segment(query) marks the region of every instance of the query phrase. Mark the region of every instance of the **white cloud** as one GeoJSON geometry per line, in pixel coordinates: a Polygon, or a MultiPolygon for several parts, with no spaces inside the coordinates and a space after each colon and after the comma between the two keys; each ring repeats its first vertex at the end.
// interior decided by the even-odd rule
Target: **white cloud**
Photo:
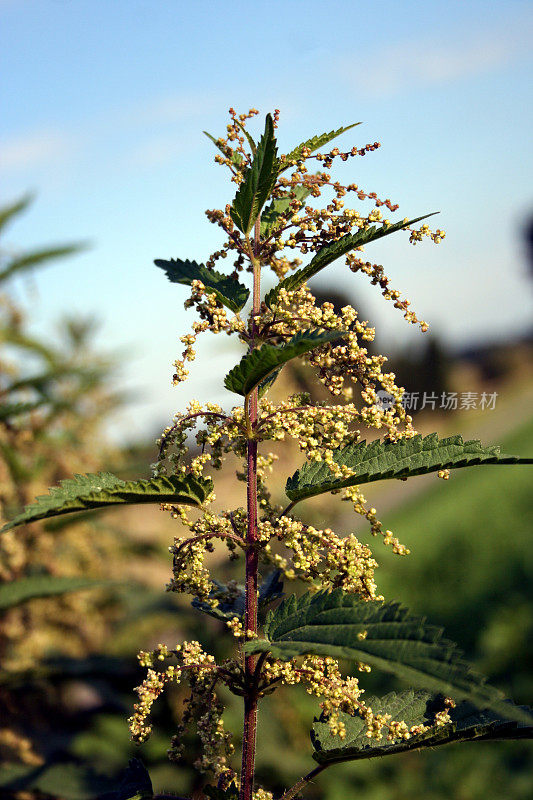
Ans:
{"type": "Polygon", "coordinates": [[[110,134],[116,134],[133,147],[132,162],[143,165],[156,166],[172,161],[185,144],[166,130],[175,128],[177,122],[205,113],[206,109],[215,107],[216,95],[211,92],[192,94],[172,95],[140,100],[136,103],[114,108],[92,118],[90,122],[72,123],[62,131],[48,126],[24,132],[0,139],[0,170],[6,173],[18,173],[30,170],[34,172],[42,169],[64,167],[74,154],[80,154],[108,139],[110,134]],[[147,136],[147,129],[153,131],[166,126],[165,134],[147,136]],[[136,147],[135,140],[142,142],[136,147]]]}
{"type": "Polygon", "coordinates": [[[45,166],[57,160],[63,160],[66,154],[71,152],[73,144],[69,137],[64,133],[56,130],[48,129],[41,129],[0,141],[0,167],[6,171],[17,171],[45,166]]]}
{"type": "MultiPolygon", "coordinates": [[[[528,52],[531,27],[529,20],[518,30],[486,34],[473,39],[449,42],[426,40],[407,41],[373,54],[369,72],[361,79],[360,74],[355,70],[351,59],[344,59],[340,65],[345,75],[349,74],[358,79],[358,88],[370,95],[379,97],[424,87],[438,86],[493,71],[515,61],[528,52]]],[[[367,56],[367,65],[370,60],[367,56]]]]}

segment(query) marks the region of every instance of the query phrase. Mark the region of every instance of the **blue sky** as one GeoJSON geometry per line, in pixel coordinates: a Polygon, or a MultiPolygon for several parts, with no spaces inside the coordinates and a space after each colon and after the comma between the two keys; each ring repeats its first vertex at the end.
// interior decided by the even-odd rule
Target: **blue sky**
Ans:
{"type": "MultiPolygon", "coordinates": [[[[382,149],[349,163],[344,177],[399,203],[401,216],[441,210],[438,225],[448,233],[443,244],[410,246],[401,234],[373,245],[368,257],[385,265],[394,285],[404,290],[418,313],[450,344],[514,334],[530,325],[532,291],[527,279],[521,230],[532,209],[531,54],[533,11],[530,2],[384,2],[372,4],[355,1],[185,2],[178,0],[0,0],[1,105],[0,152],[0,201],[7,202],[32,189],[37,196],[31,210],[10,228],[6,243],[13,249],[77,239],[92,241],[90,251],[18,281],[12,288],[29,309],[37,330],[51,330],[61,312],[95,314],[102,319],[101,345],[122,350],[122,383],[143,393],[118,430],[140,434],[154,431],[192,396],[233,402],[222,386],[223,369],[233,364],[239,352],[223,353],[228,339],[212,339],[201,347],[189,382],[178,389],[170,387],[171,363],[180,351],[178,338],[191,324],[182,307],[185,289],[169,284],[152,263],[154,258],[185,257],[203,261],[221,240],[202,212],[229,202],[234,192],[222,169],[213,163],[213,147],[200,131],[223,133],[228,108],[282,109],[278,140],[282,151],[313,134],[355,121],[365,122],[338,141],[349,146],[380,140],[382,149]]],[[[338,265],[329,272],[362,302],[385,344],[416,344],[420,337],[376,291],[338,265]]]]}

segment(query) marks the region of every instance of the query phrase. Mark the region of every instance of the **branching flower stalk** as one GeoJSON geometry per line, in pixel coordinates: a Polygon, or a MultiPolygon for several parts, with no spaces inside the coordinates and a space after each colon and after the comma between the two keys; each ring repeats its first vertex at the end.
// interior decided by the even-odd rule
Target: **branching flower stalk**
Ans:
{"type": "Polygon", "coordinates": [[[455,645],[442,638],[442,632],[378,593],[375,577],[377,562],[370,547],[355,532],[339,533],[307,523],[293,511],[303,500],[322,494],[340,495],[397,556],[409,551],[381,522],[360,488],[367,482],[431,473],[447,479],[450,470],[481,464],[533,463],[459,437],[418,436],[402,403],[404,390],[385,369],[386,357],[368,352],[375,332],[350,304],[337,310],[331,302],[318,303],[307,282],[342,256],[351,272],[366,275],[410,322],[428,330],[378,265],[363,258],[362,247],[404,229],[413,245],[426,237],[439,244],[445,232],[430,229],[421,217],[393,222],[383,217],[382,208],[395,213],[398,205],[354,184],[342,185],[329,173],[335,159],[345,162],[378,149],[378,142],[344,151],[323,148],[353,125],[308,139],[286,155],[278,156],[275,135],[279,114],[267,115],[263,135],[257,144],[245,127],[257,110],[239,115],[232,108],[226,137],[209,137],[220,151],[215,160],[229,169],[238,192],[224,210],[207,210],[207,218],[223,230],[226,242],[203,263],[178,259],[155,261],[171,281],[191,287],[185,306],[199,313],[190,333],[182,335],[183,353],[175,363],[174,384],[185,381],[198,335],[207,331],[237,336],[248,351],[224,379],[225,387],[242,398],[231,410],[192,400],[162,433],[151,480],[126,482],[106,473],[76,477],[26,508],[7,528],[71,511],[129,502],[156,502],[187,530],[172,544],[173,571],[166,590],[191,594],[193,607],[220,620],[238,645],[235,655],[219,663],[195,641],[140,652],[140,662],[147,670],[129,723],[133,739],[142,744],[151,733],[151,706],[169,684],[186,681],[191,688],[168,753],[172,761],[181,759],[185,732],[194,723],[202,750],[194,766],[217,785],[204,785],[205,798],[237,800],[273,800],[270,790],[254,786],[258,702],[266,695],[297,683],[318,700],[320,713],[310,733],[317,767],[284,792],[283,800],[295,799],[316,775],[337,762],[384,755],[461,740],[532,737],[533,719],[530,711],[505,700],[463,661],[455,645]],[[311,367],[334,402],[316,400],[303,391],[275,403],[267,395],[284,365],[298,357],[311,367]],[[246,507],[218,509],[210,470],[220,471],[228,453],[241,460],[235,477],[246,484],[246,507]],[[266,482],[279,456],[264,445],[293,439],[305,461],[287,481],[283,502],[274,500],[266,482]],[[244,700],[241,772],[235,770],[231,735],[224,727],[221,686],[244,700]],[[405,680],[412,689],[368,699],[357,675],[342,673],[341,660],[362,676],[377,667],[405,680]],[[226,547],[231,561],[244,557],[244,585],[212,578],[205,559],[217,543],[226,547]],[[285,581],[303,581],[307,592],[283,598],[285,581]],[[267,268],[277,277],[277,284],[262,297],[261,278],[267,268]],[[251,311],[241,317],[251,291],[239,280],[242,272],[252,273],[251,311]],[[344,207],[349,194],[373,207],[362,212],[344,207]],[[214,269],[218,261],[231,257],[234,269],[228,274],[214,269]],[[380,432],[383,437],[366,444],[364,431],[380,432]],[[314,206],[323,191],[331,196],[324,208],[314,206]],[[190,435],[194,434],[197,451],[190,453],[190,435]],[[381,403],[379,390],[385,390],[390,402],[381,403]]]}

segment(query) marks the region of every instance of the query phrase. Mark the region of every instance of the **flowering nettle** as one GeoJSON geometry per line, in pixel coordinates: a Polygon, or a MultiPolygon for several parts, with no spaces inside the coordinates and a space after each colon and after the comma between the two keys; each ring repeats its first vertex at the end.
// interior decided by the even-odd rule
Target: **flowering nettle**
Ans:
{"type": "MultiPolygon", "coordinates": [[[[189,536],[176,538],[173,547],[173,576],[166,589],[193,594],[195,606],[226,619],[226,626],[238,640],[252,642],[258,638],[256,597],[250,602],[250,586],[257,587],[257,564],[273,565],[285,579],[302,579],[314,592],[340,589],[366,603],[380,603],[373,574],[377,564],[370,549],[352,533],[340,536],[329,528],[317,529],[291,514],[294,501],[285,508],[273,502],[266,482],[278,455],[268,450],[268,443],[292,438],[309,462],[325,465],[356,513],[369,520],[372,535],[381,534],[397,555],[409,552],[388,530],[384,531],[374,508],[368,507],[357,482],[357,469],[336,457],[342,449],[358,443],[365,428],[384,432],[384,443],[397,444],[417,436],[403,401],[405,389],[396,385],[394,373],[383,371],[387,358],[367,352],[376,333],[350,304],[337,311],[331,302],[318,304],[306,281],[340,255],[353,273],[363,272],[404,315],[407,322],[429,328],[391,286],[383,267],[360,256],[364,244],[399,229],[406,230],[413,245],[427,237],[439,244],[445,232],[407,219],[395,224],[383,216],[382,207],[393,213],[399,206],[353,184],[334,182],[329,171],[335,161],[363,155],[381,146],[377,142],[347,151],[314,152],[345,128],[306,143],[276,160],[273,136],[280,112],[268,117],[263,139],[257,146],[246,129],[246,122],[258,113],[255,109],[238,116],[232,108],[226,136],[213,141],[221,153],[214,160],[230,169],[231,180],[240,187],[233,205],[206,212],[209,220],[222,228],[227,240],[205,263],[156,260],[171,280],[191,285],[191,294],[184,307],[197,309],[199,319],[181,339],[186,348],[175,364],[174,384],[187,379],[186,363],[194,361],[196,337],[206,331],[235,335],[250,351],[226,378],[226,387],[244,396],[244,403],[226,412],[214,402],[203,407],[194,400],[162,434],[154,476],[191,473],[200,478],[206,470],[220,469],[228,452],[244,460],[236,478],[248,484],[248,509],[238,508],[217,513],[207,508],[199,518],[191,519],[185,506],[170,503],[165,507],[188,528],[189,536]],[[299,354],[337,402],[314,402],[308,393],[298,393],[276,404],[266,394],[285,362],[299,354]],[[253,548],[256,559],[251,575],[247,558],[246,596],[234,583],[224,586],[213,582],[204,560],[216,540],[223,541],[233,559],[253,548]],[[245,304],[248,294],[238,277],[246,270],[254,275],[252,312],[243,319],[241,303],[234,302],[239,288],[245,304]],[[259,292],[261,271],[269,267],[280,282],[261,300],[259,292]],[[366,213],[344,207],[349,197],[372,201],[374,207],[366,213]],[[218,260],[233,257],[233,270],[228,278],[215,270],[218,260]],[[194,429],[200,454],[187,459],[188,438],[194,429]],[[331,197],[325,206],[315,206],[324,191],[331,197]],[[313,256],[307,268],[295,253],[313,256]],[[390,400],[385,408],[377,392],[386,391],[390,400]],[[221,294],[229,278],[236,283],[226,295],[221,294]],[[277,166],[262,176],[268,159],[277,166]],[[242,614],[231,616],[231,608],[239,608],[242,614]]],[[[301,683],[318,699],[330,732],[342,742],[347,732],[341,714],[357,715],[365,724],[367,739],[399,743],[452,723],[448,711],[456,705],[450,697],[422,721],[412,724],[372,710],[356,677],[342,677],[337,658],[311,654],[283,659],[264,651],[256,663],[243,653],[219,666],[209,662],[207,682],[204,652],[187,669],[193,691],[183,719],[189,721],[196,712],[204,754],[197,767],[212,771],[222,787],[231,787],[236,775],[229,762],[231,750],[214,693],[218,683],[254,702],[279,686],[301,683]]],[[[151,667],[156,654],[140,657],[151,668],[132,721],[133,736],[143,741],[150,727],[145,720],[152,698],[170,680],[181,679],[186,670],[172,666],[156,674],[151,667]]],[[[240,797],[250,797],[251,787],[243,785],[252,753],[244,754],[240,797]]],[[[371,670],[367,661],[355,659],[358,671],[371,670]]],[[[357,642],[365,642],[367,629],[356,633],[357,642]]],[[[431,470],[446,478],[450,472],[444,468],[431,470]]],[[[172,654],[159,648],[157,658],[172,654]]],[[[254,797],[271,797],[261,789],[254,797]]],[[[175,740],[171,756],[180,751],[175,740]]],[[[184,657],[174,650],[179,663],[184,657]]]]}
{"type": "Polygon", "coordinates": [[[360,488],[368,482],[432,473],[447,479],[450,470],[480,464],[532,463],[457,436],[417,435],[407,410],[405,390],[385,368],[387,358],[368,351],[376,333],[350,304],[337,310],[332,302],[318,303],[307,282],[337,259],[344,258],[349,271],[364,274],[409,322],[427,329],[397,289],[392,288],[382,266],[363,258],[363,246],[404,229],[413,245],[425,238],[439,244],[445,234],[417,218],[391,222],[383,213],[397,211],[397,204],[353,183],[345,186],[331,178],[333,161],[362,157],[380,147],[378,142],[343,150],[326,146],[354,125],[310,138],[285,155],[278,156],[275,135],[279,114],[267,115],[263,137],[256,143],[245,126],[258,112],[239,115],[231,108],[226,137],[209,137],[218,149],[216,162],[228,168],[237,190],[232,203],[206,214],[224,232],[225,242],[203,264],[183,259],[156,260],[171,281],[191,288],[185,306],[198,311],[191,332],[182,335],[183,353],[175,363],[174,384],[185,381],[198,335],[207,331],[236,336],[248,351],[224,379],[224,386],[242,400],[228,412],[212,401],[203,406],[193,399],[162,433],[152,479],[125,482],[108,473],[75,477],[31,505],[6,527],[73,511],[121,503],[158,502],[187,530],[172,543],[173,573],[166,589],[191,595],[195,609],[220,619],[237,645],[237,653],[220,664],[195,641],[140,653],[140,663],[148,669],[130,723],[132,737],[142,743],[149,735],[152,704],[169,684],[186,681],[191,689],[168,753],[172,760],[181,757],[184,731],[194,722],[202,748],[196,768],[215,777],[218,786],[204,786],[205,796],[217,800],[273,800],[270,791],[254,787],[258,701],[282,686],[300,684],[319,701],[321,713],[310,734],[318,766],[284,793],[282,800],[293,800],[313,777],[332,764],[460,740],[531,737],[533,729],[530,711],[505,700],[465,663],[455,645],[442,637],[442,631],[379,595],[374,576],[377,563],[370,547],[355,534],[310,524],[294,512],[295,505],[320,494],[340,494],[398,556],[408,552],[390,530],[385,530],[360,488]],[[301,391],[275,403],[268,394],[284,365],[299,357],[312,368],[326,402],[301,391]],[[218,510],[211,472],[220,470],[228,456],[241,462],[235,477],[246,485],[246,507],[218,510]],[[304,462],[284,486],[288,502],[278,503],[269,490],[269,477],[278,458],[274,444],[289,439],[295,442],[304,462]],[[418,687],[379,698],[366,698],[358,676],[343,674],[340,664],[348,662],[357,674],[378,667],[418,687]],[[244,699],[241,772],[236,773],[230,734],[224,729],[221,687],[244,699]],[[222,583],[211,575],[206,557],[219,542],[227,549],[230,560],[244,560],[244,584],[222,583]],[[299,580],[307,591],[282,599],[285,581],[299,580]],[[270,268],[278,282],[262,297],[260,276],[270,268]],[[370,210],[354,210],[344,206],[351,199],[371,204],[370,210]],[[231,272],[218,272],[218,263],[231,257],[231,272]],[[190,437],[195,438],[195,454],[189,454],[190,437]],[[251,291],[242,281],[251,272],[251,291]]]}

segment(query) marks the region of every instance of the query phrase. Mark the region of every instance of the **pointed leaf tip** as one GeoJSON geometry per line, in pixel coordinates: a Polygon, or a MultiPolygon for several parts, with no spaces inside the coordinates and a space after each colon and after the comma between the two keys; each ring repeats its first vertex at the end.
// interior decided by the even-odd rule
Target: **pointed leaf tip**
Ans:
{"type": "Polygon", "coordinates": [[[396,232],[429,217],[438,211],[406,221],[402,221],[385,226],[371,226],[346,235],[318,250],[308,265],[289,275],[268,292],[265,298],[265,303],[271,309],[276,303],[281,289],[288,291],[293,291],[297,289],[317,274],[328,265],[342,256],[357,248],[396,232]]]}
{"type": "Polygon", "coordinates": [[[276,142],[272,117],[268,114],[265,121],[265,131],[255,151],[251,165],[245,172],[242,182],[239,187],[230,210],[231,218],[239,230],[247,236],[250,232],[266,201],[270,195],[277,179],[278,169],[278,164],[276,142]]]}
{"type": "Polygon", "coordinates": [[[303,142],[296,147],[284,156],[284,160],[280,163],[280,173],[291,167],[291,161],[298,160],[301,156],[304,149],[308,149],[313,152],[327,144],[335,138],[354,127],[363,123],[357,122],[330,132],[314,136],[303,142]]]}

